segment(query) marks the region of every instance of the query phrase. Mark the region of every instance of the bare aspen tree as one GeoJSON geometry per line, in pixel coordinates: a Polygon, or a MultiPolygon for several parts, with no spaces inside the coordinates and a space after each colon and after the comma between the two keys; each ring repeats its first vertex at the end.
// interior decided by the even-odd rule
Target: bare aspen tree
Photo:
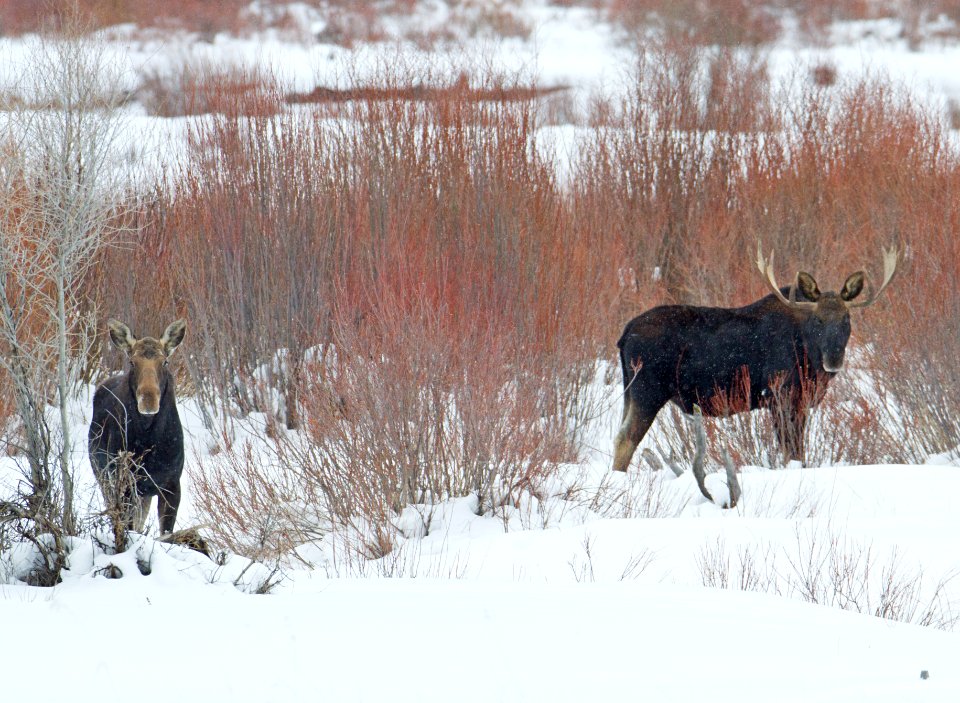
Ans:
{"type": "Polygon", "coordinates": [[[7,138],[0,166],[0,329],[0,363],[13,380],[16,410],[23,425],[24,450],[29,462],[29,480],[35,502],[40,494],[59,507],[59,526],[67,536],[77,532],[73,492],[72,440],[68,407],[79,378],[79,363],[89,343],[89,324],[82,318],[75,291],[99,249],[117,232],[125,189],[115,156],[119,133],[120,69],[108,59],[102,44],[83,32],[75,20],[61,34],[40,36],[20,69],[22,102],[8,115],[7,138]],[[51,403],[59,413],[59,445],[56,451],[45,411],[51,403]],[[59,498],[54,500],[54,485],[59,489],[59,498]]]}

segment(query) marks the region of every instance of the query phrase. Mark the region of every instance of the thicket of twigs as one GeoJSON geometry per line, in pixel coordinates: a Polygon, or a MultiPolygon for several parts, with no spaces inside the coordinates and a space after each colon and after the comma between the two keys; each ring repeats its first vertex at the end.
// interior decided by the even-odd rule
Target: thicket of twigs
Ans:
{"type": "MultiPolygon", "coordinates": [[[[854,319],[853,371],[832,387],[810,430],[808,463],[913,461],[960,445],[955,396],[960,367],[953,349],[960,330],[960,303],[951,290],[960,268],[956,234],[960,163],[937,114],[882,78],[821,86],[799,70],[795,82],[773,86],[761,61],[735,52],[684,45],[645,51],[624,99],[597,100],[569,168],[559,169],[536,99],[515,100],[509,78],[386,71],[376,92],[351,102],[282,109],[283,87],[266,73],[244,76],[241,100],[223,75],[190,80],[184,105],[201,98],[218,111],[192,124],[188,157],[140,198],[123,222],[137,231],[124,248],[103,247],[84,279],[84,314],[102,310],[146,334],[183,315],[191,327],[180,365],[183,388],[201,400],[210,426],[221,434],[221,454],[204,460],[199,500],[224,542],[262,557],[320,532],[345,526],[364,533],[373,553],[388,547],[390,518],[405,506],[474,492],[482,511],[510,501],[517,491],[532,489],[561,462],[579,459],[588,422],[618,400],[594,394],[598,362],[614,361],[616,340],[626,319],[659,302],[741,305],[766,293],[752,262],[758,240],[776,253],[783,280],[802,266],[830,289],[859,267],[879,275],[881,246],[894,243],[904,252],[897,281],[884,300],[854,319]],[[232,421],[259,412],[274,454],[253,459],[233,440],[232,421]],[[445,85],[425,100],[408,100],[409,85],[445,85]]],[[[727,449],[736,462],[776,463],[767,419],[758,414],[707,423],[715,462],[727,449]]],[[[690,456],[685,428],[664,414],[661,453],[690,456]]],[[[99,346],[84,357],[85,370],[112,363],[99,346]]]]}
{"type": "MultiPolygon", "coordinates": [[[[419,9],[416,0],[300,0],[263,0],[254,5],[244,0],[167,0],[162,3],[146,3],[136,0],[57,0],[6,0],[0,7],[0,25],[7,36],[60,27],[77,9],[88,18],[91,30],[126,24],[134,25],[145,34],[157,29],[187,31],[208,39],[221,32],[242,36],[269,29],[303,42],[319,41],[347,46],[401,36],[422,46],[454,43],[468,36],[527,37],[532,30],[523,10],[529,0],[502,0],[494,4],[483,0],[449,1],[444,23],[430,22],[430,12],[420,14],[421,23],[402,22],[419,9]],[[302,21],[304,4],[324,20],[318,31],[302,21]]],[[[829,42],[833,22],[894,18],[901,21],[903,34],[912,45],[956,35],[960,8],[955,0],[770,0],[763,2],[744,0],[550,0],[554,6],[588,8],[619,28],[625,39],[648,35],[651,30],[713,46],[759,45],[779,39],[787,29],[798,31],[811,42],[829,42]]]]}
{"type": "MultiPolygon", "coordinates": [[[[740,305],[766,293],[751,260],[758,240],[776,252],[783,280],[803,266],[830,289],[859,267],[878,277],[881,246],[895,243],[903,253],[896,284],[884,299],[855,318],[851,372],[832,386],[810,429],[807,463],[915,461],[960,443],[960,429],[951,396],[960,367],[952,353],[960,317],[951,288],[960,260],[956,245],[958,160],[937,114],[882,78],[824,87],[800,71],[790,84],[772,85],[761,62],[736,53],[687,47],[650,49],[638,61],[635,84],[622,101],[598,102],[565,182],[542,131],[536,101],[477,101],[477,90],[506,84],[491,75],[467,85],[441,76],[385,74],[375,98],[275,113],[256,106],[274,104],[282,88],[261,75],[248,110],[216,114],[195,126],[189,163],[146,202],[137,252],[106,251],[90,286],[99,306],[151,330],[173,315],[186,315],[193,325],[188,370],[196,392],[207,398],[213,423],[237,414],[264,412],[277,450],[271,480],[310,486],[326,520],[380,524],[404,505],[475,491],[487,508],[578,455],[586,422],[603,408],[589,390],[599,360],[614,361],[616,339],[625,320],[658,302],[740,305]],[[422,102],[405,99],[402,86],[433,82],[453,86],[422,102]],[[129,264],[139,267],[138,286],[131,283],[129,264]],[[303,430],[291,444],[285,427],[303,430]]],[[[778,463],[767,416],[757,413],[707,423],[715,463],[727,449],[737,462],[778,463]]],[[[693,446],[685,423],[666,414],[656,450],[689,461],[693,446]]],[[[221,459],[249,467],[241,452],[221,459]]]]}

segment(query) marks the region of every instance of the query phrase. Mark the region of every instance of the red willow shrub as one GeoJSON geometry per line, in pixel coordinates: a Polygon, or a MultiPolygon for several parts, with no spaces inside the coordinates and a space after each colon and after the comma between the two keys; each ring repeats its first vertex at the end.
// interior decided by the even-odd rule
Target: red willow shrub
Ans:
{"type": "Polygon", "coordinates": [[[139,0],[46,0],[40,3],[33,0],[5,0],[0,5],[0,24],[5,34],[14,35],[59,28],[68,16],[77,15],[84,17],[92,30],[124,23],[133,23],[141,27],[165,27],[212,34],[218,31],[238,31],[243,25],[243,12],[251,4],[246,0],[219,0],[212,2],[205,0],[165,0],[161,2],[143,2],[139,0]]]}
{"type": "MultiPolygon", "coordinates": [[[[939,294],[958,271],[960,252],[955,244],[958,209],[954,196],[960,163],[943,127],[927,110],[883,81],[866,81],[846,86],[832,104],[822,91],[807,96],[806,109],[795,114],[792,132],[801,136],[791,144],[788,165],[772,178],[750,180],[760,189],[747,195],[753,222],[742,230],[746,236],[762,236],[785,254],[783,263],[812,265],[823,287],[834,287],[850,272],[864,267],[878,284],[881,247],[895,242],[903,253],[897,282],[877,306],[854,316],[854,345],[863,352],[868,369],[886,399],[877,422],[902,427],[900,460],[922,460],[929,451],[944,451],[960,443],[955,401],[948,390],[960,379],[960,370],[954,353],[960,322],[954,296],[939,294]]],[[[857,456],[848,461],[872,461],[871,456],[857,456]]]]}
{"type": "Polygon", "coordinates": [[[582,153],[572,185],[575,215],[582,230],[603,234],[622,285],[621,322],[654,302],[717,303],[740,291],[741,252],[731,246],[738,209],[737,194],[745,181],[748,164],[763,161],[774,148],[771,142],[773,115],[770,106],[770,87],[763,64],[755,58],[739,59],[728,51],[711,52],[689,45],[661,45],[641,53],[629,91],[622,103],[594,115],[595,136],[582,153]],[[705,276],[712,277],[711,297],[704,297],[705,276]]]}
{"type": "MultiPolygon", "coordinates": [[[[623,104],[596,110],[593,133],[576,157],[569,186],[558,184],[555,165],[537,147],[538,112],[530,101],[476,99],[511,87],[490,77],[485,83],[392,73],[362,99],[340,104],[302,106],[273,115],[221,112],[196,120],[188,160],[144,207],[141,248],[120,253],[124,266],[102,266],[98,297],[104,310],[127,309],[146,299],[164,320],[172,313],[191,319],[188,367],[198,388],[228,413],[262,410],[307,433],[309,446],[276,445],[290,466],[342,522],[351,515],[392,516],[404,503],[475,491],[483,509],[508,499],[512,487],[535,484],[555,461],[575,458],[584,438],[576,433],[592,410],[584,392],[598,358],[614,358],[614,343],[626,319],[661,301],[738,306],[766,293],[753,261],[758,240],[777,253],[777,272],[784,282],[802,265],[829,289],[858,267],[878,276],[881,246],[896,241],[905,253],[898,279],[878,305],[855,315],[852,358],[863,373],[833,384],[811,421],[807,463],[916,459],[957,445],[954,346],[960,314],[949,291],[957,273],[957,164],[940,124],[882,79],[824,87],[786,85],[789,99],[771,88],[760,60],[674,46],[647,55],[623,104]],[[449,85],[421,101],[404,99],[410,85],[449,85]]],[[[756,429],[715,430],[741,459],[769,456],[771,434],[759,424],[756,429]]],[[[269,83],[257,89],[266,105],[283,92],[269,83]]],[[[746,422],[766,422],[756,414],[734,416],[746,422]]]]}
{"type": "MultiPolygon", "coordinates": [[[[801,267],[815,274],[823,289],[835,289],[847,274],[864,267],[878,285],[881,247],[895,243],[904,253],[898,280],[877,306],[854,314],[852,348],[880,387],[863,382],[831,387],[825,403],[847,401],[861,439],[843,438],[841,454],[814,446],[810,456],[845,462],[922,459],[926,453],[956,447],[956,405],[947,392],[960,367],[948,350],[955,345],[960,317],[952,304],[955,296],[930,294],[945,289],[960,260],[955,242],[957,204],[949,197],[958,176],[957,157],[934,113],[884,79],[870,78],[831,87],[785,85],[781,96],[768,85],[761,70],[743,71],[726,79],[724,54],[667,45],[640,61],[635,88],[620,107],[597,115],[596,139],[588,145],[573,184],[577,218],[583,230],[612,232],[622,286],[621,322],[660,301],[730,306],[748,303],[766,292],[754,262],[758,242],[776,252],[778,274],[785,283],[801,267]],[[928,429],[912,428],[914,418],[928,429]],[[772,103],[791,106],[773,111],[772,103]],[[709,105],[696,97],[711,95],[709,105]]],[[[746,447],[744,454],[764,455],[762,446],[746,447]]]]}
{"type": "Polygon", "coordinates": [[[283,96],[277,91],[273,78],[257,67],[247,67],[240,65],[196,61],[183,63],[170,72],[156,70],[143,75],[137,97],[149,114],[164,117],[218,113],[234,116],[266,117],[280,112],[283,107],[283,96]]]}
{"type": "Polygon", "coordinates": [[[190,161],[171,176],[172,190],[159,190],[144,217],[143,248],[122,269],[104,265],[99,295],[109,310],[113,294],[153,297],[152,309],[168,306],[190,319],[189,367],[196,383],[224,412],[275,411],[289,428],[304,427],[312,440],[308,460],[298,463],[290,446],[277,447],[326,500],[357,510],[397,510],[406,501],[475,492],[482,511],[503,500],[518,483],[533,484],[557,461],[576,459],[585,417],[593,409],[584,396],[614,319],[609,314],[619,290],[602,234],[578,230],[555,177],[556,169],[536,147],[536,113],[530,100],[477,100],[474,95],[516,94],[507,83],[493,79],[477,87],[459,79],[427,101],[368,99],[344,105],[314,106],[267,117],[217,113],[198,121],[190,138],[190,161]],[[149,266],[150,293],[140,293],[126,280],[130,263],[149,266]],[[332,479],[349,479],[343,501],[336,501],[332,479]],[[358,500],[374,485],[379,502],[358,500]]]}
{"type": "Polygon", "coordinates": [[[648,34],[650,28],[656,28],[669,35],[691,39],[703,45],[737,46],[762,44],[776,40],[781,32],[781,23],[778,14],[773,6],[744,0],[713,0],[706,2],[695,0],[672,0],[668,3],[661,0],[592,0],[592,4],[604,6],[608,17],[638,35],[648,34]]]}

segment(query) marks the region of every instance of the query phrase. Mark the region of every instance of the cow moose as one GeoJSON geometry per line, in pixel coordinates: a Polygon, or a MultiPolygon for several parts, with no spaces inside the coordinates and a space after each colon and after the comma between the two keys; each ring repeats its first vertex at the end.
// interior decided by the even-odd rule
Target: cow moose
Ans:
{"type": "Polygon", "coordinates": [[[854,302],[864,288],[865,274],[860,270],[848,276],[839,292],[821,292],[813,276],[801,270],[793,285],[780,288],[775,281],[771,257],[765,260],[758,245],[757,265],[773,292],[755,302],[738,308],[668,305],[655,307],[628,322],[618,342],[624,383],[624,406],[621,426],[616,437],[613,470],[626,471],[636,449],[660,409],[670,400],[690,414],[697,404],[705,415],[714,416],[762,408],[770,409],[780,448],[789,459],[803,459],[803,440],[808,409],[822,399],[828,381],[841,370],[850,333],[850,310],[873,304],[894,277],[898,258],[896,247],[883,251],[884,282],[863,301],[854,302]],[[732,409],[728,399],[739,395],[739,406],[732,409]]]}
{"type": "Polygon", "coordinates": [[[126,529],[142,531],[153,497],[158,496],[158,517],[162,534],[173,532],[181,496],[180,480],[184,462],[184,439],[175,399],[174,378],[168,368],[168,359],[184,338],[186,323],[181,319],[169,324],[160,339],[150,337],[136,338],[125,324],[114,320],[107,322],[112,343],[127,355],[129,367],[125,373],[107,379],[94,391],[92,419],[88,434],[88,448],[91,464],[109,510],[120,500],[126,529]]]}

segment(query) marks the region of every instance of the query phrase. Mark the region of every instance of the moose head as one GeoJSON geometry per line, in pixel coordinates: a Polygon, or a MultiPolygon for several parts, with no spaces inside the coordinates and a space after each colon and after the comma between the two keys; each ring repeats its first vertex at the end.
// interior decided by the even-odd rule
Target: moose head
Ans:
{"type": "Polygon", "coordinates": [[[109,320],[108,325],[110,337],[116,347],[125,352],[130,362],[130,384],[135,398],[138,412],[146,416],[156,415],[160,409],[160,402],[170,375],[166,369],[168,359],[184,338],[186,323],[182,318],[168,325],[160,339],[150,337],[136,338],[125,324],[116,320],[109,320]]]}
{"type": "Polygon", "coordinates": [[[896,271],[898,258],[896,247],[885,249],[883,253],[883,280],[879,288],[868,295],[866,299],[855,301],[863,291],[866,276],[863,270],[848,275],[839,292],[830,291],[822,292],[813,276],[806,272],[800,271],[795,282],[790,288],[789,294],[785,296],[776,281],[773,270],[773,254],[766,260],[758,243],[757,265],[776,297],[789,308],[800,313],[802,333],[811,362],[820,364],[825,372],[836,373],[843,368],[846,346],[851,333],[850,310],[872,305],[892,280],[896,271]],[[805,300],[797,300],[796,295],[798,289],[805,300]]]}

